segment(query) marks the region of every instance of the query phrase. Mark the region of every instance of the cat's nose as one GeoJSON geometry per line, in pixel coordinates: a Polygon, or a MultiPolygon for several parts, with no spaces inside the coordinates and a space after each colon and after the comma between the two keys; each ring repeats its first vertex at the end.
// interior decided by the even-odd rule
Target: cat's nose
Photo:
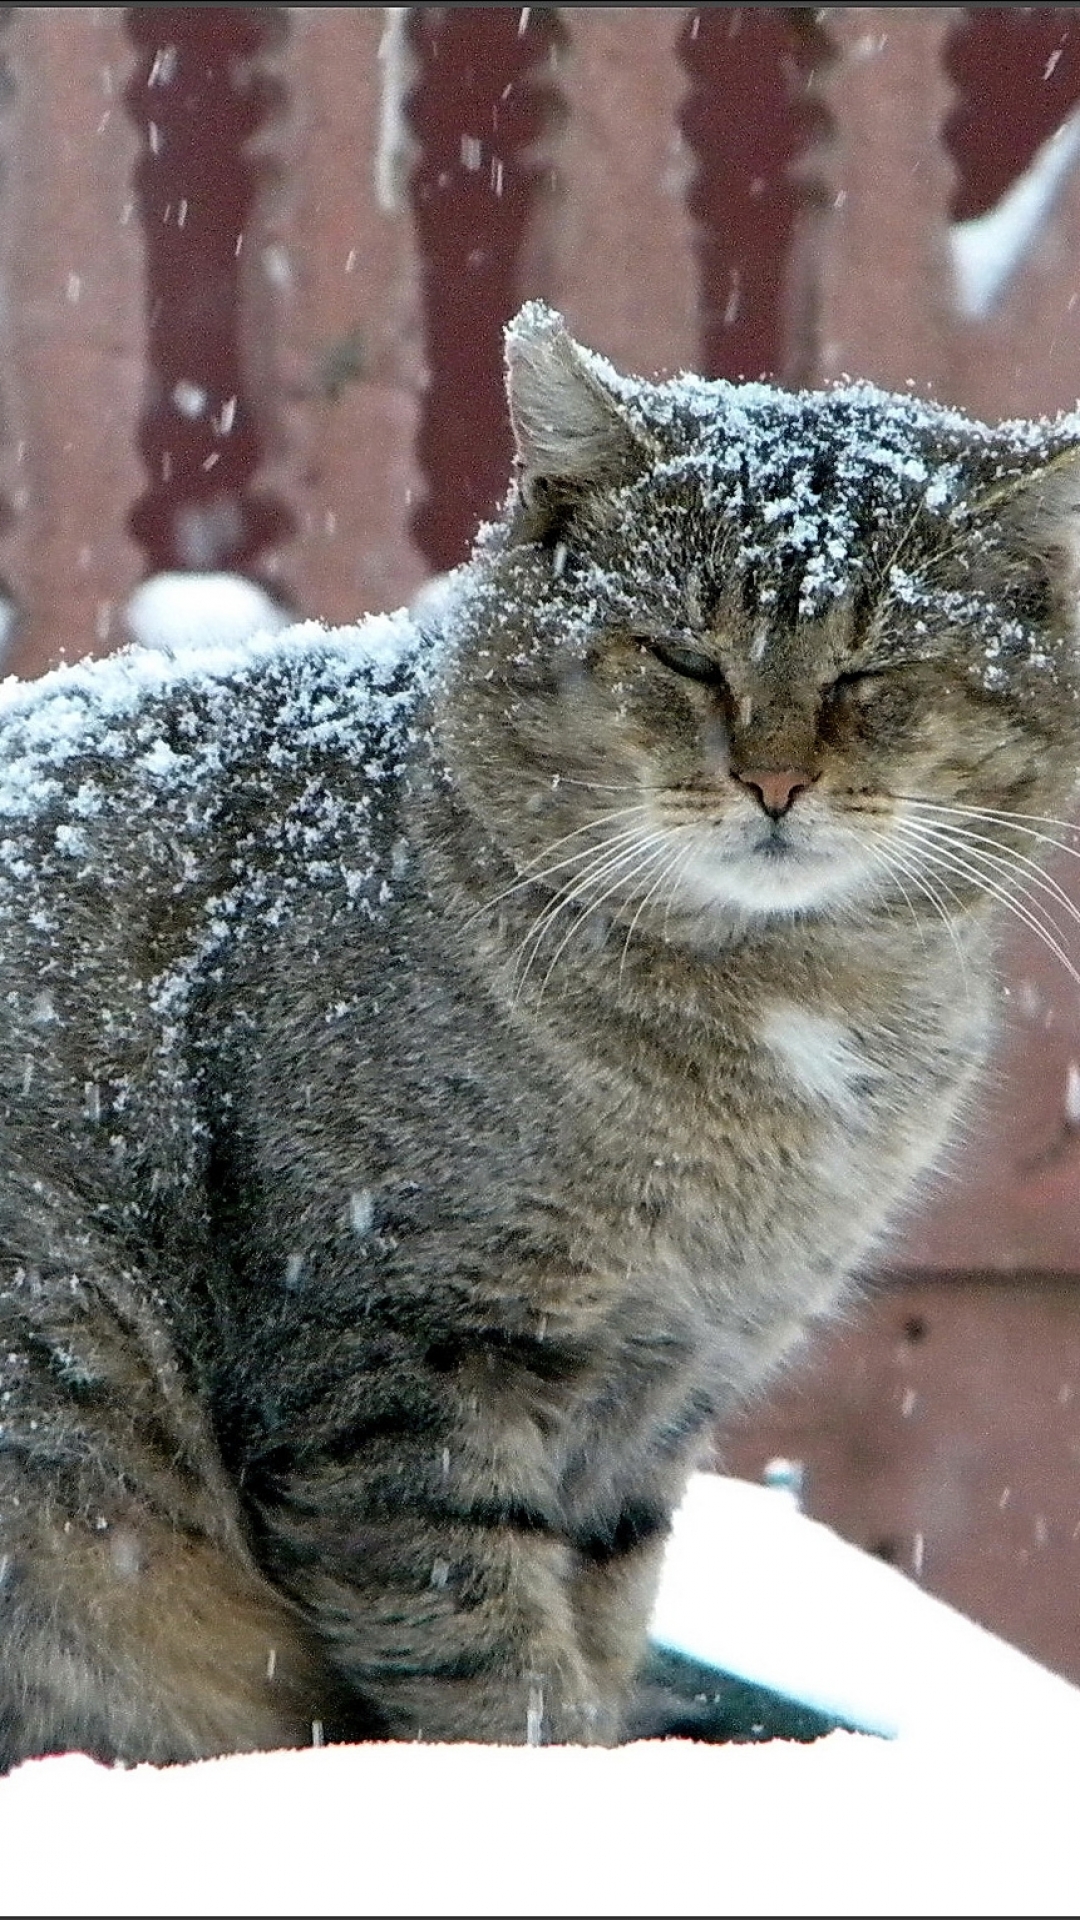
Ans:
{"type": "Polygon", "coordinates": [[[773,818],[779,818],[790,809],[797,794],[812,785],[813,776],[806,770],[789,768],[779,769],[752,769],[736,771],[736,776],[741,783],[755,791],[765,812],[773,818]]]}

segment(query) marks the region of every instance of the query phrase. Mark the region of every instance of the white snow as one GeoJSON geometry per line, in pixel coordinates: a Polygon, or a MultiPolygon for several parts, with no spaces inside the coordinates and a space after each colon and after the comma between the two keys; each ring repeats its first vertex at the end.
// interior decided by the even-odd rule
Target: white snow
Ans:
{"type": "Polygon", "coordinates": [[[675,1522],[652,1624],[653,1639],[866,1729],[892,1737],[945,1740],[956,1728],[999,1741],[1008,1730],[1026,1734],[1033,1716],[1080,1742],[1080,1691],[922,1590],[897,1570],[843,1542],[827,1528],[804,1517],[786,1492],[709,1475],[696,1475],[675,1522]]]}
{"type": "Polygon", "coordinates": [[[840,1732],[810,1745],[643,1743],[616,1751],[393,1745],[246,1756],[175,1769],[108,1770],[79,1755],[29,1762],[0,1784],[4,1911],[38,1915],[417,1915],[868,1915],[1075,1914],[1080,1885],[1075,1834],[1075,1771],[1080,1695],[798,1513],[788,1494],[712,1478],[696,1480],[676,1527],[655,1624],[675,1641],[835,1706],[843,1701],[865,1721],[902,1721],[896,1741],[840,1732]]]}
{"type": "Polygon", "coordinates": [[[208,400],[206,389],[183,378],[175,384],[172,393],[173,403],[179,412],[189,419],[196,419],[205,412],[208,400]]]}
{"type": "Polygon", "coordinates": [[[1027,170],[987,214],[955,225],[950,233],[958,309],[967,319],[984,319],[998,303],[1011,277],[1022,264],[1080,155],[1080,111],[1074,112],[1040,148],[1027,170]]]}
{"type": "Polygon", "coordinates": [[[140,644],[167,652],[196,643],[243,642],[256,634],[281,632],[289,623],[289,617],[258,584],[237,575],[220,572],[164,572],[147,579],[134,590],[126,610],[126,622],[133,639],[140,644]]]}

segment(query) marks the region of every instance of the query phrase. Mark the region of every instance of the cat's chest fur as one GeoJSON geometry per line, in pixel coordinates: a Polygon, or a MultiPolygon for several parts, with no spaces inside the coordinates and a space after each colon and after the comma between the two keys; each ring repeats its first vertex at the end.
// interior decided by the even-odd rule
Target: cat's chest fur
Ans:
{"type": "MultiPolygon", "coordinates": [[[[354,972],[354,954],[322,955],[317,990],[305,986],[306,1032],[295,1028],[300,959],[285,948],[271,972],[242,991],[258,1027],[246,1054],[247,1085],[229,1097],[249,1108],[269,1246],[294,1250],[294,1265],[332,1261],[332,1290],[375,1317],[405,1295],[437,1324],[467,1269],[477,1343],[527,1334],[582,1357],[581,1390],[569,1427],[580,1432],[617,1405],[628,1430],[646,1440],[654,1408],[699,1397],[717,1412],[750,1388],[835,1299],[917,1173],[935,1154],[985,1031],[980,997],[955,995],[927,961],[891,983],[859,981],[860,955],[849,961],[850,991],[832,952],[787,965],[698,962],[642,950],[623,965],[617,944],[597,943],[558,987],[529,997],[506,990],[491,951],[463,954],[436,882],[434,915],[421,853],[413,889],[354,972]]],[[[299,1286],[290,1309],[302,1318],[318,1306],[299,1286]]]]}
{"type": "Polygon", "coordinates": [[[853,1007],[814,991],[812,966],[790,982],[754,978],[751,966],[742,982],[723,981],[716,1018],[703,1017],[684,1037],[664,1023],[647,1038],[648,1022],[609,1081],[588,1047],[580,1067],[594,1130],[588,1157],[596,1215],[593,1258],[637,1305],[643,1319],[681,1316],[735,1373],[733,1348],[747,1341],[766,1365],[807,1320],[833,1306],[846,1272],[872,1245],[914,1176],[933,1159],[986,1040],[987,1007],[977,990],[958,996],[933,974],[851,994],[853,1007]],[[610,1168],[606,1194],[597,1174],[610,1168]]]}

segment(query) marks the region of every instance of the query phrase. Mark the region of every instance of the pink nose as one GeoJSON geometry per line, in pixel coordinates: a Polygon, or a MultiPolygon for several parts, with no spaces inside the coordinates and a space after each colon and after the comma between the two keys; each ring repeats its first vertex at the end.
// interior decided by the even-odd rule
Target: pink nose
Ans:
{"type": "Polygon", "coordinates": [[[796,795],[811,784],[813,776],[805,770],[787,768],[783,769],[751,769],[738,772],[736,776],[742,784],[756,791],[763,809],[772,817],[777,818],[789,811],[796,795]]]}

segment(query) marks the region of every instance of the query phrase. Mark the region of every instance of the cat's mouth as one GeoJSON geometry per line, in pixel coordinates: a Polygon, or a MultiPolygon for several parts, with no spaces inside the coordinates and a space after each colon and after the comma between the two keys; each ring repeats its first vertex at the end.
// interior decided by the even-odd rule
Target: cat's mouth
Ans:
{"type": "Polygon", "coordinates": [[[798,859],[799,855],[792,843],[790,834],[780,820],[768,823],[762,830],[753,849],[754,854],[769,863],[787,862],[798,859]]]}
{"type": "Polygon", "coordinates": [[[717,821],[695,829],[696,846],[682,868],[679,885],[696,907],[732,908],[755,916],[831,910],[876,887],[873,854],[850,827],[827,816],[811,818],[794,815],[782,819],[740,818],[717,821]]]}

